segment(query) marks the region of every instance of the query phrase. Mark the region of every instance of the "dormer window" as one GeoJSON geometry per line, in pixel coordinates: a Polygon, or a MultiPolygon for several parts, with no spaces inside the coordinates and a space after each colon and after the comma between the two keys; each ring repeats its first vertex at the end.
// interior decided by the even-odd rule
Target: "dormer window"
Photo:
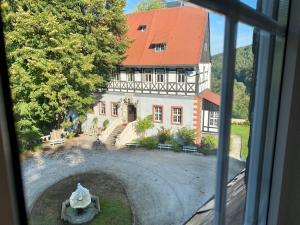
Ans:
{"type": "Polygon", "coordinates": [[[138,31],[142,32],[146,32],[147,28],[147,26],[145,25],[141,25],[138,27],[138,31]]]}
{"type": "Polygon", "coordinates": [[[159,43],[157,44],[153,44],[153,48],[155,52],[162,52],[166,50],[166,43],[159,43]]]}

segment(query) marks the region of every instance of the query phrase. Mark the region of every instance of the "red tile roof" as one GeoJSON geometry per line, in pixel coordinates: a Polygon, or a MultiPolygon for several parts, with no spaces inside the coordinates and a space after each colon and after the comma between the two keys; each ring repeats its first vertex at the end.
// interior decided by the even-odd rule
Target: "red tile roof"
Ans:
{"type": "Polygon", "coordinates": [[[221,102],[221,98],[220,95],[217,94],[213,92],[208,89],[204,90],[204,91],[200,93],[200,96],[208,101],[209,101],[215,104],[216,105],[220,106],[221,102]]]}
{"type": "Polygon", "coordinates": [[[177,7],[175,8],[167,8],[134,13],[128,15],[128,37],[133,40],[128,49],[126,55],[127,56],[121,65],[128,66],[140,66],[163,65],[194,65],[199,64],[202,51],[202,47],[205,35],[205,30],[208,19],[208,13],[205,9],[192,7],[177,7]],[[167,45],[166,50],[162,52],[156,52],[150,48],[150,44],[156,44],[159,43],[166,43],[167,45]],[[147,27],[146,32],[142,32],[137,29],[141,25],[146,25],[147,27]]]}

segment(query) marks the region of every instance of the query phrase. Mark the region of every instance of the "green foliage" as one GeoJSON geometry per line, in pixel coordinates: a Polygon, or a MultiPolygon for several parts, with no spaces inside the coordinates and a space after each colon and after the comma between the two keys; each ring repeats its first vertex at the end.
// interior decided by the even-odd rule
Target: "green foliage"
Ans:
{"type": "MultiPolygon", "coordinates": [[[[233,118],[248,119],[248,108],[250,99],[249,94],[251,88],[253,72],[253,55],[251,46],[242,47],[237,49],[236,53],[236,57],[235,74],[236,72],[235,80],[233,106],[233,118]]],[[[223,54],[219,54],[212,57],[212,91],[219,93],[221,92],[222,66],[223,54]]]]}
{"type": "Polygon", "coordinates": [[[93,93],[99,87],[107,82],[115,68],[123,59],[128,43],[126,36],[126,18],[123,12],[126,0],[110,1],[102,0],[84,1],[80,0],[66,1],[60,0],[54,1],[42,0],[36,1],[20,0],[16,1],[2,0],[1,5],[3,16],[7,57],[14,110],[20,144],[22,149],[31,148],[40,135],[49,133],[53,126],[64,121],[66,113],[73,110],[83,116],[95,101],[93,93]]]}
{"type": "Polygon", "coordinates": [[[182,128],[177,131],[177,135],[184,144],[187,145],[193,144],[196,138],[196,134],[195,130],[184,127],[182,128]]]}
{"type": "Polygon", "coordinates": [[[176,140],[171,139],[169,140],[168,140],[164,143],[166,144],[170,144],[172,146],[172,150],[176,152],[180,152],[182,150],[182,146],[175,141],[176,140]]]}
{"type": "Polygon", "coordinates": [[[217,141],[216,136],[212,135],[205,135],[207,136],[203,136],[201,140],[201,147],[209,150],[212,150],[217,148],[217,141]]]}
{"type": "Polygon", "coordinates": [[[78,121],[81,123],[83,123],[86,119],[87,118],[86,115],[81,115],[78,117],[78,121]]]}
{"type": "Polygon", "coordinates": [[[232,116],[233,118],[242,119],[247,119],[248,117],[248,113],[250,97],[249,96],[246,92],[246,88],[244,84],[240,82],[235,82],[234,87],[234,94],[233,103],[232,116]]]}
{"type": "Polygon", "coordinates": [[[92,121],[92,123],[95,127],[98,123],[98,118],[96,117],[94,117],[92,121]]]}
{"type": "Polygon", "coordinates": [[[75,136],[74,135],[73,133],[67,133],[67,139],[71,139],[75,136]]]}
{"type": "Polygon", "coordinates": [[[165,6],[164,2],[161,0],[141,0],[139,4],[136,7],[135,11],[146,11],[156,9],[164,8],[165,6]]]}
{"type": "Polygon", "coordinates": [[[104,120],[103,125],[104,131],[106,129],[110,122],[107,118],[106,120],[104,120]]]}
{"type": "Polygon", "coordinates": [[[172,139],[171,129],[167,129],[163,127],[161,127],[158,131],[157,137],[158,136],[159,143],[166,143],[164,142],[168,141],[172,139]]]}
{"type": "Polygon", "coordinates": [[[156,149],[158,144],[158,141],[156,137],[142,137],[138,139],[138,144],[139,142],[140,146],[150,150],[151,149],[156,149]]]}
{"type": "Polygon", "coordinates": [[[67,128],[73,126],[73,123],[69,121],[64,121],[61,125],[62,128],[67,128]]]}
{"type": "Polygon", "coordinates": [[[148,116],[143,119],[138,119],[138,120],[135,127],[137,132],[144,134],[145,132],[153,127],[152,115],[150,115],[148,116]]]}

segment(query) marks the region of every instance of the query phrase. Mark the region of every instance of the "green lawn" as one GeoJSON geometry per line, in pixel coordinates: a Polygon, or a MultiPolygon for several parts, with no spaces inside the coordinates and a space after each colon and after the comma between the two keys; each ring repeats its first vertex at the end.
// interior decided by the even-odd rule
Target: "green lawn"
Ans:
{"type": "Polygon", "coordinates": [[[91,225],[128,225],[132,224],[131,211],[130,207],[128,205],[127,201],[121,198],[100,198],[100,201],[101,213],[97,215],[93,221],[88,224],[91,225]]]}
{"type": "Polygon", "coordinates": [[[241,154],[243,159],[247,159],[246,158],[248,154],[248,147],[249,133],[250,129],[249,125],[240,125],[232,124],[231,129],[231,134],[233,135],[237,135],[241,136],[242,140],[242,147],[241,154]]]}

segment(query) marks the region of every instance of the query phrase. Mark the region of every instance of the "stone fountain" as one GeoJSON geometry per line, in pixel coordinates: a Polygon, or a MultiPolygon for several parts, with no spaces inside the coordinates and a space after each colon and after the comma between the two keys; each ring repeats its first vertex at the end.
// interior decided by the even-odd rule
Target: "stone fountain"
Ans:
{"type": "Polygon", "coordinates": [[[85,223],[90,221],[100,212],[100,208],[99,197],[91,195],[89,191],[89,190],[84,187],[79,183],[78,182],[76,191],[72,193],[70,198],[62,203],[61,219],[65,221],[67,221],[72,224],[80,224],[85,223]]]}

